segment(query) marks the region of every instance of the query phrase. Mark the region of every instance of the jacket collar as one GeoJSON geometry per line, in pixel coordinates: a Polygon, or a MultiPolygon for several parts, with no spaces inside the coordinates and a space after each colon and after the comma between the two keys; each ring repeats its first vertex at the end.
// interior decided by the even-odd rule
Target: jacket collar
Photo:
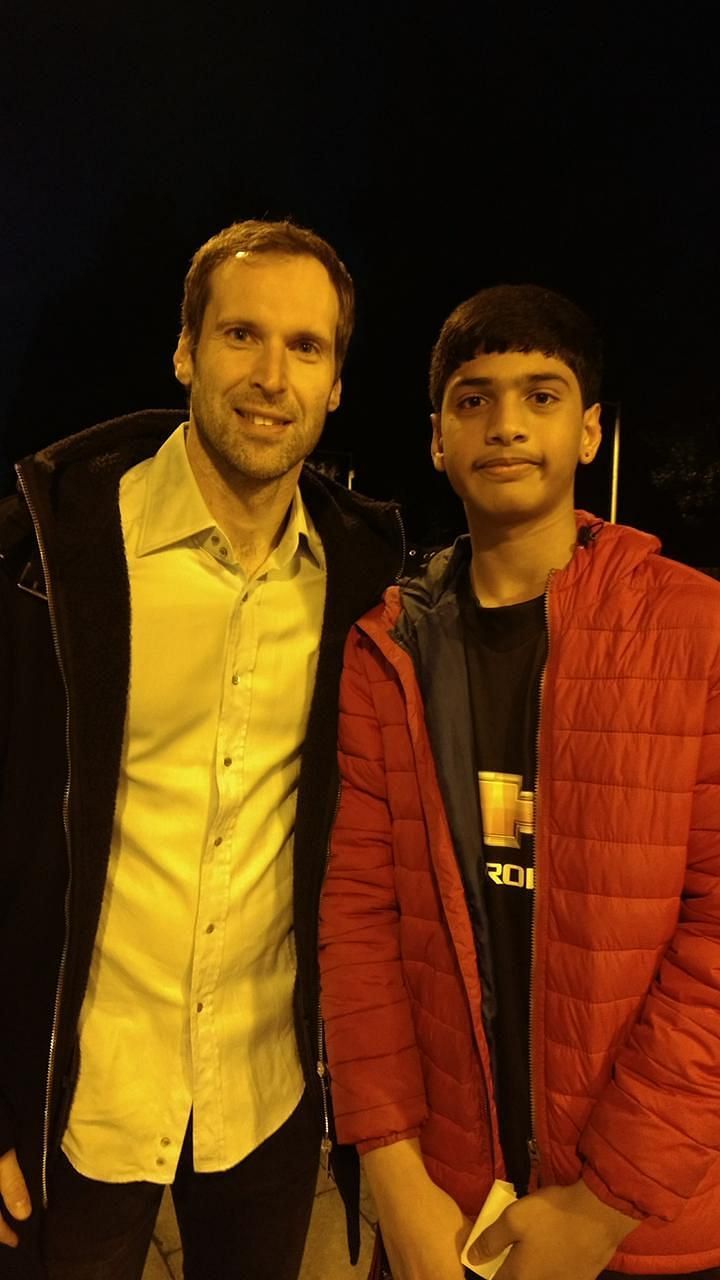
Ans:
{"type": "MultiPolygon", "coordinates": [[[[186,422],[176,427],[154,456],[146,460],[145,491],[137,549],[138,555],[143,556],[193,538],[217,527],[197,483],[188,458],[185,435],[186,422]]],[[[278,568],[284,567],[301,550],[307,550],[320,567],[325,566],[321,541],[311,524],[298,488],[293,495],[282,537],[272,553],[272,565],[278,568]]]]}
{"type": "MultiPolygon", "coordinates": [[[[117,488],[123,472],[157,453],[174,430],[187,419],[184,410],[146,410],[102,423],[53,444],[38,453],[22,459],[17,468],[37,515],[50,540],[75,543],[86,540],[95,522],[104,529],[109,519],[108,500],[112,494],[115,511],[117,488]]],[[[358,578],[374,581],[374,595],[371,591],[364,608],[368,608],[391,577],[400,578],[403,571],[405,548],[399,509],[395,503],[381,502],[350,491],[306,465],[301,474],[299,488],[302,499],[324,545],[335,533],[344,531],[351,537],[353,567],[358,578]]]]}
{"type": "MultiPolygon", "coordinates": [[[[574,554],[566,566],[552,574],[552,593],[572,593],[581,582],[588,599],[594,599],[606,592],[621,578],[629,577],[650,555],[659,553],[661,545],[656,537],[626,526],[608,524],[587,512],[579,510],[575,513],[578,536],[574,554]]],[[[472,551],[469,534],[463,534],[451,546],[442,550],[430,559],[419,574],[401,583],[401,597],[403,609],[410,623],[418,623],[425,614],[455,603],[458,579],[470,562],[472,551]]]]}

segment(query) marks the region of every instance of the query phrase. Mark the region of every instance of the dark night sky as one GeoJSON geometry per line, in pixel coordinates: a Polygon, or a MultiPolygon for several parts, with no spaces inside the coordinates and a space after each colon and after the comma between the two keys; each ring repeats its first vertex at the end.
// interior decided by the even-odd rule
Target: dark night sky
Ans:
{"type": "MultiPolygon", "coordinates": [[[[201,240],[237,217],[290,215],[331,239],[355,276],[359,298],[358,328],[345,376],[345,402],[326,431],[326,448],[352,450],[359,489],[404,500],[411,533],[420,538],[454,532],[458,513],[428,465],[426,372],[429,349],[444,315],[461,299],[487,283],[532,280],[566,291],[595,315],[608,340],[607,397],[623,404],[620,518],[661,533],[670,552],[697,564],[719,563],[720,473],[714,495],[692,499],[692,521],[652,481],[653,470],[697,454],[706,475],[720,448],[717,360],[718,93],[709,7],[680,6],[666,16],[653,4],[582,6],[442,3],[424,17],[419,4],[397,3],[381,10],[354,3],[185,7],[160,0],[118,5],[42,5],[13,0],[0,17],[2,129],[2,357],[0,424],[4,492],[12,486],[9,460],[100,419],[137,408],[182,403],[170,364],[186,262],[201,240]]],[[[580,500],[607,515],[608,446],[595,477],[581,489],[580,500]]]]}

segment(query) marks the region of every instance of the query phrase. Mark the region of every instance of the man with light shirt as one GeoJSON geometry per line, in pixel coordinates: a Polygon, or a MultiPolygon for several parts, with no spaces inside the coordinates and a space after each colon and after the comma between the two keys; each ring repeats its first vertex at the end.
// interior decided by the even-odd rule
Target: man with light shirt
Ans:
{"type": "Polygon", "coordinates": [[[178,413],[144,412],[85,431],[19,464],[20,495],[0,508],[3,739],[6,781],[1,810],[0,933],[5,970],[23,975],[6,1003],[4,1048],[0,1053],[0,1242],[0,1274],[29,1277],[39,1251],[52,1280],[135,1280],[141,1276],[164,1184],[172,1186],[189,1280],[292,1280],[298,1273],[311,1208],[321,1139],[331,1146],[332,1125],[318,1071],[316,910],[334,804],[335,715],[343,639],[352,621],[402,568],[402,530],[396,509],[355,496],[302,466],[341,396],[340,372],[353,325],[353,287],[347,271],[326,241],[290,223],[245,222],[221,231],[196,253],[187,277],[175,374],[191,395],[188,423],[178,413]]]}

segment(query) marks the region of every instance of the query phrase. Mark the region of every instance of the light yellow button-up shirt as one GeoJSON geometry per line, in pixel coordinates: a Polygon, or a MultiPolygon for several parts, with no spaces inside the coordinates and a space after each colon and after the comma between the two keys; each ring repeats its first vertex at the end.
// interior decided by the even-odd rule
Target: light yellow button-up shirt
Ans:
{"type": "Polygon", "coordinates": [[[131,677],[127,721],[107,882],[80,1027],[81,1071],[62,1148],[78,1172],[99,1180],[172,1182],[192,1106],[195,1169],[223,1171],[250,1153],[289,1117],[304,1089],[293,1025],[292,847],[299,764],[313,687],[325,596],[323,547],[297,490],[281,542],[249,579],[235,560],[231,544],[209,514],[188,462],[182,426],[153,457],[130,470],[122,479],[119,496],[131,592],[131,677]]]}

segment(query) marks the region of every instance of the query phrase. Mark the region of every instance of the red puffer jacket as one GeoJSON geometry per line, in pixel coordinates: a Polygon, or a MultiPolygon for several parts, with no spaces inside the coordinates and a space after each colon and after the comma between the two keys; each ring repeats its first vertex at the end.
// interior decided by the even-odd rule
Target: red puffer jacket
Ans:
{"type": "MultiPolygon", "coordinates": [[[[570,565],[553,576],[548,593],[549,652],[544,680],[539,747],[532,1022],[532,1086],[541,1183],[570,1183],[582,1175],[601,1200],[645,1220],[628,1238],[611,1267],[634,1274],[688,1272],[720,1264],[720,588],[711,579],[661,557],[656,539],[627,528],[601,525],[580,514],[587,528],[570,565]]],[[[476,1215],[494,1177],[503,1175],[475,942],[454,849],[465,821],[457,796],[472,760],[463,653],[454,582],[459,552],[434,558],[422,579],[388,592],[384,602],[361,620],[349,637],[341,696],[340,754],[343,783],[321,914],[321,965],[328,1051],[339,1139],[366,1149],[419,1135],[429,1174],[471,1215],[476,1215]],[[431,740],[431,706],[440,727],[431,740]]]]}

